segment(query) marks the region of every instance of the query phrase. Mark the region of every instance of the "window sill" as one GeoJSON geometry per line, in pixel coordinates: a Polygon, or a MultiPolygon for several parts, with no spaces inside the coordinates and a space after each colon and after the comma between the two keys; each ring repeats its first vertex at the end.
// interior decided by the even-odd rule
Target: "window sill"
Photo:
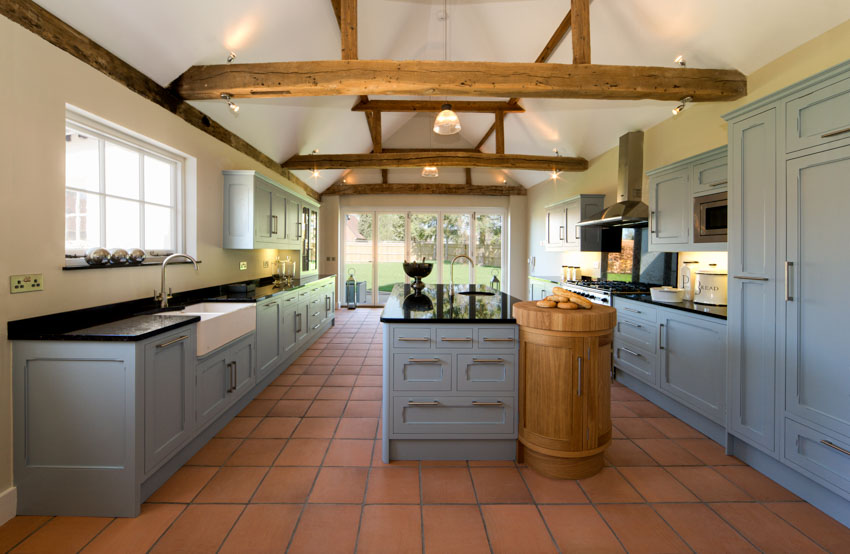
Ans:
{"type": "MultiPolygon", "coordinates": [[[[90,265],[83,263],[83,265],[66,265],[62,267],[62,270],[90,270],[107,269],[130,268],[147,267],[152,266],[161,267],[163,261],[147,261],[140,264],[129,264],[115,265],[111,264],[97,265],[90,265]]],[[[192,264],[192,261],[177,261],[169,262],[169,265],[181,265],[192,264]]],[[[197,261],[198,265],[203,262],[197,261]]]]}

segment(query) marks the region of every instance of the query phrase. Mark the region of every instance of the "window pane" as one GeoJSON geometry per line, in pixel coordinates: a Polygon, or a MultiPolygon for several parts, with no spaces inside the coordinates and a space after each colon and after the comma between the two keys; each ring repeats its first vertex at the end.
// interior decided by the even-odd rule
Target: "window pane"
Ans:
{"type": "Polygon", "coordinates": [[[476,216],[476,254],[475,283],[489,285],[495,275],[501,283],[503,279],[502,272],[502,215],[480,214],[476,216]]]}
{"type": "Polygon", "coordinates": [[[99,192],[99,152],[97,139],[71,129],[66,129],[65,133],[66,143],[66,187],[78,188],[95,192],[99,192]]]}
{"type": "MultiPolygon", "coordinates": [[[[470,233],[470,214],[443,214],[443,238],[444,242],[443,249],[444,255],[443,282],[451,278],[450,263],[458,255],[469,255],[470,233]]],[[[467,260],[460,260],[455,263],[456,269],[454,276],[454,280],[456,284],[470,283],[471,274],[467,260]]]]}
{"type": "Polygon", "coordinates": [[[100,229],[100,210],[99,206],[100,196],[82,192],[66,190],[65,197],[65,250],[78,249],[85,249],[99,245],[100,229]]]}
{"type": "Polygon", "coordinates": [[[405,228],[406,218],[405,214],[383,213],[377,213],[378,226],[377,230],[378,238],[377,250],[378,254],[378,293],[377,304],[383,305],[386,301],[395,284],[405,282],[405,276],[402,263],[405,258],[405,228]]]}
{"type": "MultiPolygon", "coordinates": [[[[420,261],[424,260],[436,264],[437,260],[437,231],[438,219],[437,214],[417,214],[415,213],[410,215],[410,255],[414,261],[420,261]]],[[[435,266],[430,275],[422,280],[426,283],[439,283],[439,274],[438,267],[435,266]]]]}
{"type": "Polygon", "coordinates": [[[140,246],[141,242],[139,234],[140,224],[140,204],[136,202],[112,198],[106,198],[106,248],[121,248],[128,249],[140,246]]]}
{"type": "Polygon", "coordinates": [[[173,221],[173,209],[149,205],[145,205],[145,249],[149,251],[152,250],[174,250],[173,221]]]}
{"type": "Polygon", "coordinates": [[[107,142],[105,149],[105,173],[106,193],[118,196],[135,199],[139,199],[139,154],[126,148],[107,142]]]}
{"type": "Polygon", "coordinates": [[[144,161],[144,193],[145,201],[172,206],[173,205],[172,194],[172,169],[173,165],[149,156],[145,156],[144,161]]]}
{"type": "Polygon", "coordinates": [[[347,280],[353,268],[358,294],[357,300],[358,304],[372,305],[373,301],[372,291],[373,267],[373,218],[371,213],[352,213],[345,216],[343,233],[344,249],[343,255],[345,264],[343,279],[347,280]]]}

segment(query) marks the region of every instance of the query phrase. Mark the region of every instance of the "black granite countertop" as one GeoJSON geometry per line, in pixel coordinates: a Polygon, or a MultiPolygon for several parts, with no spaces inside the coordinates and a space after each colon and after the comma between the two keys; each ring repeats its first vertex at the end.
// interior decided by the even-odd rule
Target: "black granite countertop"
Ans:
{"type": "Polygon", "coordinates": [[[266,278],[175,293],[169,301],[170,307],[164,310],[159,307],[159,303],[151,297],[8,322],[8,340],[47,340],[136,341],[169,331],[182,325],[199,321],[197,316],[159,315],[166,311],[174,311],[184,306],[201,302],[255,302],[300,288],[335,275],[331,274],[305,277],[294,281],[291,286],[283,288],[273,288],[271,276],[266,278]]]}
{"type": "Polygon", "coordinates": [[[381,321],[385,323],[509,323],[517,323],[512,314],[512,306],[521,300],[483,285],[454,285],[454,295],[449,295],[450,285],[444,284],[428,284],[420,295],[415,295],[410,285],[398,283],[394,286],[381,315],[381,321]],[[485,292],[493,292],[493,296],[466,296],[458,293],[471,290],[485,292]]]}
{"type": "Polygon", "coordinates": [[[614,297],[617,298],[623,298],[669,308],[725,320],[727,319],[727,306],[715,306],[695,303],[691,301],[683,301],[678,303],[653,301],[650,294],[621,294],[614,297]]]}

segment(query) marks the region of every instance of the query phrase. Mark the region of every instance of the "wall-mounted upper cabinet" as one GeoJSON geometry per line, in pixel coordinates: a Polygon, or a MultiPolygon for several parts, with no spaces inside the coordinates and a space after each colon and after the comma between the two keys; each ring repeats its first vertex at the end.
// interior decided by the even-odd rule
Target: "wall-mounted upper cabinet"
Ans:
{"type": "Polygon", "coordinates": [[[285,189],[280,185],[253,171],[224,171],[223,247],[231,249],[250,249],[273,248],[300,250],[303,233],[302,206],[309,205],[317,205],[285,189]]]}
{"type": "Polygon", "coordinates": [[[605,195],[591,194],[582,194],[546,207],[546,242],[545,247],[547,251],[565,251],[580,250],[583,242],[595,237],[597,243],[599,239],[596,234],[591,238],[591,234],[600,233],[599,229],[583,229],[577,225],[582,220],[602,211],[604,207],[605,195]]]}
{"type": "MultiPolygon", "coordinates": [[[[706,242],[705,238],[696,237],[696,222],[699,212],[700,197],[727,192],[728,185],[727,147],[723,146],[715,149],[648,172],[649,182],[649,203],[650,213],[649,226],[650,236],[649,251],[727,251],[727,242],[706,242]]],[[[725,204],[719,197],[711,207],[718,205],[725,211],[725,204]]],[[[715,211],[714,216],[726,214],[719,214],[715,211]]]]}

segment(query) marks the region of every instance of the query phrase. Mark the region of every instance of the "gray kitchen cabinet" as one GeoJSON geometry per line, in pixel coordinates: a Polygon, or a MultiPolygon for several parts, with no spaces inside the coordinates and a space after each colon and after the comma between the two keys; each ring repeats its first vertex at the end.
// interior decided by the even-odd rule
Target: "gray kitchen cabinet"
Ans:
{"type": "Polygon", "coordinates": [[[585,239],[599,238],[600,231],[596,229],[581,229],[577,224],[582,220],[602,211],[604,207],[605,195],[591,194],[581,194],[567,199],[546,207],[546,249],[552,251],[573,251],[581,249],[583,233],[585,234],[585,239]]]}
{"type": "Polygon", "coordinates": [[[194,376],[195,336],[194,327],[188,327],[158,336],[157,340],[147,343],[144,348],[144,413],[145,471],[149,472],[189,440],[194,430],[194,376]]]}
{"type": "Polygon", "coordinates": [[[777,455],[776,392],[775,320],[776,316],[776,150],[775,109],[768,109],[730,123],[729,192],[729,227],[728,338],[728,362],[730,382],[728,431],[773,456],[777,455]]]}
{"type": "Polygon", "coordinates": [[[282,323],[281,321],[282,336],[281,345],[284,352],[288,352],[292,350],[296,347],[297,341],[298,316],[297,306],[293,305],[285,308],[282,312],[282,323]]]}
{"type": "Polygon", "coordinates": [[[279,364],[283,350],[281,344],[283,334],[281,326],[282,318],[282,299],[278,297],[273,297],[257,303],[257,378],[261,379],[279,364]]]}
{"type": "Polygon", "coordinates": [[[723,155],[717,156],[712,159],[697,163],[693,167],[692,180],[693,186],[692,193],[694,196],[706,194],[711,194],[726,191],[728,187],[728,160],[726,154],[726,150],[724,147],[723,155]]]}
{"type": "Polygon", "coordinates": [[[552,295],[552,288],[558,285],[550,281],[533,277],[529,277],[529,300],[540,300],[544,299],[548,296],[552,295]]]}
{"type": "Polygon", "coordinates": [[[783,305],[785,313],[784,329],[785,365],[787,412],[850,439],[850,373],[848,369],[846,349],[848,334],[836,297],[842,298],[847,276],[850,272],[850,259],[845,248],[836,249],[833,241],[847,234],[846,208],[850,205],[850,146],[844,146],[787,161],[785,223],[786,262],[783,305]]]}
{"type": "Polygon", "coordinates": [[[224,346],[198,360],[195,371],[195,407],[196,423],[199,428],[204,427],[235,402],[254,385],[254,366],[255,334],[251,333],[224,346]]]}
{"type": "Polygon", "coordinates": [[[653,250],[657,245],[663,245],[663,249],[670,249],[671,245],[675,245],[679,249],[687,245],[689,241],[692,213],[690,188],[691,172],[687,167],[665,173],[652,175],[649,180],[649,204],[650,208],[649,223],[649,249],[653,250]]]}
{"type": "Polygon", "coordinates": [[[307,307],[307,322],[308,332],[311,332],[317,329],[323,323],[326,313],[326,298],[322,293],[321,289],[316,289],[313,294],[309,297],[307,307]]]}
{"type": "Polygon", "coordinates": [[[694,410],[721,425],[725,425],[726,339],[726,325],[705,317],[676,313],[672,310],[663,310],[659,323],[660,389],[694,410]]]}
{"type": "Polygon", "coordinates": [[[233,374],[233,388],[231,392],[234,401],[238,399],[253,386],[255,379],[255,338],[253,334],[240,340],[230,347],[229,351],[228,358],[232,366],[231,370],[233,374]]]}
{"type": "Polygon", "coordinates": [[[806,90],[786,104],[786,131],[785,136],[786,152],[790,153],[850,138],[850,78],[845,78],[835,82],[810,88],[806,90]]]}
{"type": "Polygon", "coordinates": [[[300,343],[308,337],[310,330],[308,323],[309,323],[309,304],[307,301],[303,301],[296,304],[295,325],[296,325],[295,330],[296,344],[300,343]]]}
{"type": "Polygon", "coordinates": [[[286,197],[285,210],[285,228],[284,239],[292,243],[300,243],[303,224],[301,220],[302,209],[301,208],[301,201],[293,196],[286,197]]]}

